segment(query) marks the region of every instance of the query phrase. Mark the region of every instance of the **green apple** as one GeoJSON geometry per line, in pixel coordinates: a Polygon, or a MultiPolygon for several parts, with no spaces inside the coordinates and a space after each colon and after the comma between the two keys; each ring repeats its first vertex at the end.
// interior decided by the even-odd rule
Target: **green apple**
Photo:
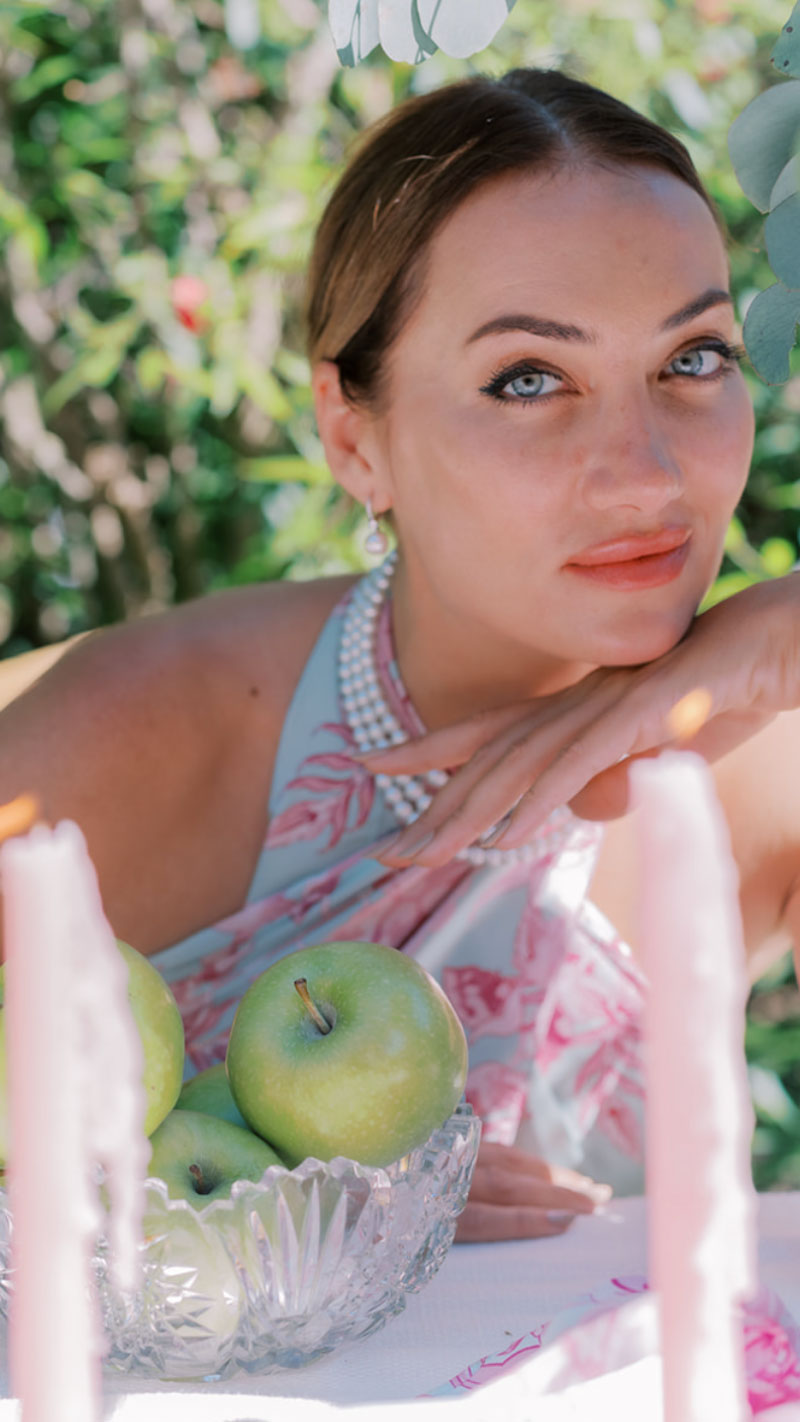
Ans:
{"type": "Polygon", "coordinates": [[[247,1124],[236,1106],[229,1083],[224,1063],[219,1063],[197,1074],[183,1085],[177,1103],[177,1109],[187,1109],[196,1111],[228,1121],[241,1127],[247,1128],[247,1124]]]}
{"type": "Polygon", "coordinates": [[[246,1122],[293,1165],[311,1155],[324,1161],[340,1155],[368,1165],[388,1165],[419,1145],[450,1116],[462,1095],[467,1071],[467,1043],[459,1019],[441,988],[418,963],[393,948],[366,942],[339,942],[303,948],[275,962],[250,986],[238,1006],[229,1037],[226,1066],[234,1099],[246,1122]]]}
{"type": "MultiPolygon", "coordinates": [[[[182,1020],[174,997],[164,978],[147,958],[119,939],[118,946],[128,967],[128,999],[143,1048],[144,1060],[143,1082],[146,1096],[145,1134],[150,1135],[174,1106],[181,1088],[184,1058],[184,1032],[182,1020]]],[[[0,1010],[0,1166],[8,1161],[8,1123],[5,1033],[5,1015],[0,1010]]],[[[0,964],[0,1008],[4,1001],[4,967],[0,964]]]]}
{"type": "Polygon", "coordinates": [[[183,1198],[199,1208],[212,1200],[229,1196],[233,1183],[239,1180],[259,1181],[270,1165],[283,1165],[283,1161],[267,1144],[249,1129],[195,1110],[174,1109],[150,1137],[151,1153],[148,1174],[164,1181],[171,1199],[183,1198]]]}
{"type": "Polygon", "coordinates": [[[128,999],[142,1043],[144,1055],[144,1069],[143,1080],[146,1096],[145,1134],[150,1136],[175,1105],[181,1089],[184,1061],[184,1028],[174,995],[162,975],[147,958],[119,939],[118,944],[128,968],[128,999]]]}

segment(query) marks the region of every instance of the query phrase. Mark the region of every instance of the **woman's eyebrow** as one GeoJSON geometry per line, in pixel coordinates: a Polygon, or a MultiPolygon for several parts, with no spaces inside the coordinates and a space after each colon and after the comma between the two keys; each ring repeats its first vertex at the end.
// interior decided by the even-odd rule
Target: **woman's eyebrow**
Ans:
{"type": "Polygon", "coordinates": [[[723,289],[711,288],[669,317],[661,326],[661,331],[667,331],[685,324],[714,306],[721,304],[733,305],[733,299],[730,293],[723,289]]]}
{"type": "MultiPolygon", "coordinates": [[[[466,344],[471,344],[485,336],[503,332],[520,331],[537,336],[566,342],[597,343],[597,334],[573,324],[560,322],[554,319],[519,313],[501,315],[483,324],[468,337],[466,344]]],[[[732,306],[733,300],[728,290],[710,288],[671,315],[662,324],[659,330],[668,331],[686,324],[712,307],[724,303],[732,306]]]]}
{"type": "Polygon", "coordinates": [[[595,333],[585,330],[575,325],[562,323],[552,319],[523,314],[507,314],[495,318],[485,323],[470,335],[466,343],[468,345],[488,335],[508,331],[523,331],[529,334],[562,341],[593,343],[597,338],[595,333]]]}

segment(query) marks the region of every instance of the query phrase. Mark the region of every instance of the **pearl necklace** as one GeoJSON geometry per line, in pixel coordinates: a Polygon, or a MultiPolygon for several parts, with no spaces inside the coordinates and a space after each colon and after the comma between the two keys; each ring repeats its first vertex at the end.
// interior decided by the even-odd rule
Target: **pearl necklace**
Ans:
{"type": "MultiPolygon", "coordinates": [[[[408,737],[383,697],[377,669],[376,642],[378,621],[396,565],[396,550],[355,586],[345,614],[339,650],[339,673],[342,704],[358,750],[363,751],[404,743],[408,737]]],[[[376,774],[376,783],[390,809],[404,825],[412,824],[432,802],[432,791],[442,787],[451,778],[444,770],[434,769],[421,776],[376,774]]],[[[528,861],[543,852],[540,843],[506,850],[471,845],[459,851],[456,857],[475,865],[500,865],[528,861]]]]}

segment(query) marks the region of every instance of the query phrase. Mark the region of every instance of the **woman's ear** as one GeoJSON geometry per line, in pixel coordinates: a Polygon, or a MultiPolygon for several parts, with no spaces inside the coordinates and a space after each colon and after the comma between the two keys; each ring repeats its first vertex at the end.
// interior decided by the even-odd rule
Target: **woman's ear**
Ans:
{"type": "Polygon", "coordinates": [[[342,391],[339,370],[334,361],[320,361],[312,372],[312,387],[318,428],[330,470],[335,480],[361,504],[370,496],[378,513],[384,511],[392,502],[384,472],[374,415],[365,407],[350,401],[342,391]]]}

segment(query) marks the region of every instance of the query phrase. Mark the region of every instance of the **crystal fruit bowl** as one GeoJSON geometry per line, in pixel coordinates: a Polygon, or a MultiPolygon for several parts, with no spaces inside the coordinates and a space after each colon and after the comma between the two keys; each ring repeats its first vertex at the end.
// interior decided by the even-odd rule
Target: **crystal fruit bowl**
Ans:
{"type": "MultiPolygon", "coordinates": [[[[100,1241],[94,1263],[103,1323],[108,1345],[104,1366],[109,1370],[165,1380],[220,1380],[241,1373],[265,1373],[303,1366],[382,1327],[438,1271],[453,1240],[458,1215],[465,1205],[478,1148],[481,1122],[464,1103],[423,1145],[387,1168],[366,1167],[340,1157],[325,1163],[310,1158],[291,1171],[272,1165],[259,1182],[237,1182],[228,1199],[212,1201],[200,1209],[168,1196],[164,1182],[150,1178],[146,1184],[145,1237],[141,1245],[143,1285],[131,1299],[117,1293],[112,1282],[105,1241],[100,1241]]],[[[11,1225],[7,1196],[0,1191],[0,1311],[6,1317],[13,1286],[9,1257],[11,1225]]]]}

